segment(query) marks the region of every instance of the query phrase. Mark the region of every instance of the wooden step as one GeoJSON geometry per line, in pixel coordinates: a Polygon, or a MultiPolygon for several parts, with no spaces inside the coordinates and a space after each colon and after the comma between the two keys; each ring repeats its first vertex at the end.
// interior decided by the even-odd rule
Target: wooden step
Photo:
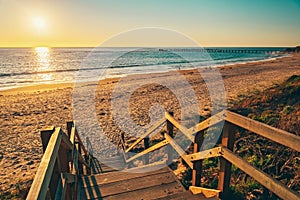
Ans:
{"type": "Polygon", "coordinates": [[[134,172],[129,173],[117,171],[115,172],[100,174],[88,176],[83,176],[82,175],[81,180],[83,184],[83,187],[89,186],[100,185],[127,180],[142,177],[154,175],[157,174],[168,173],[171,171],[166,167],[163,168],[152,172],[140,173],[132,173],[134,172]]]}
{"type": "Polygon", "coordinates": [[[81,177],[80,181],[81,185],[81,195],[82,199],[120,199],[124,200],[128,199],[155,199],[173,195],[177,193],[187,192],[184,188],[173,173],[167,166],[161,169],[151,172],[138,173],[118,172],[113,172],[96,175],[89,176],[85,176],[81,177]]]}
{"type": "Polygon", "coordinates": [[[183,192],[183,188],[181,188],[175,180],[168,174],[161,174],[133,179],[106,184],[98,186],[90,186],[85,188],[87,195],[87,199],[90,199],[102,197],[104,199],[108,198],[109,199],[132,199],[134,195],[137,199],[137,197],[144,199],[149,199],[150,194],[153,196],[150,199],[156,198],[160,196],[165,196],[169,194],[179,192],[183,192]]]}
{"type": "Polygon", "coordinates": [[[215,197],[211,198],[206,198],[201,194],[195,195],[193,194],[189,191],[184,191],[186,192],[177,193],[172,195],[164,196],[166,197],[157,198],[157,200],[186,200],[184,199],[191,200],[218,200],[220,199],[215,197]]]}

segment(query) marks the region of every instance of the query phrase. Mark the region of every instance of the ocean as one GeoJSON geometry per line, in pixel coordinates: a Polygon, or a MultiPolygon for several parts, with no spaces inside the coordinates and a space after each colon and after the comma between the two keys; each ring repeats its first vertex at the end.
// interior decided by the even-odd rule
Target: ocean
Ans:
{"type": "Polygon", "coordinates": [[[12,88],[41,84],[64,83],[78,81],[84,82],[89,81],[94,81],[105,78],[125,76],[129,74],[139,74],[160,72],[164,72],[173,70],[195,68],[220,66],[279,58],[287,55],[279,52],[286,48],[208,48],[204,49],[200,48],[103,48],[55,48],[39,47],[37,48],[0,48],[0,90],[4,90],[12,88]]]}

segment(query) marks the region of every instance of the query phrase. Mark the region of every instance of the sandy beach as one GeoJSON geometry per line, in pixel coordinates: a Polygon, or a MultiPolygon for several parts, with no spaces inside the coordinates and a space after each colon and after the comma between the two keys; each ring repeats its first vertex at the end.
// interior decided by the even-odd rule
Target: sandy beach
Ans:
{"type": "MultiPolygon", "coordinates": [[[[39,132],[43,127],[52,125],[66,128],[66,122],[73,120],[72,99],[73,88],[74,84],[65,84],[43,85],[20,88],[4,91],[0,91],[0,194],[5,193],[24,192],[33,179],[42,155],[42,150],[40,136],[39,132]]],[[[225,87],[228,105],[230,107],[235,100],[245,97],[258,90],[262,90],[282,81],[288,77],[296,74],[300,74],[300,54],[292,54],[291,56],[275,60],[219,67],[219,71],[222,75],[225,87]]],[[[159,104],[164,106],[165,110],[174,110],[176,119],[180,117],[180,106],[174,95],[169,89],[158,85],[147,85],[140,88],[134,92],[130,100],[132,118],[137,124],[146,125],[149,121],[148,111],[151,106],[155,104],[159,104]]],[[[107,79],[99,82],[96,92],[96,108],[98,123],[111,140],[117,141],[121,132],[115,122],[110,109],[111,105],[110,98],[114,89],[118,79],[107,79]]],[[[205,116],[209,114],[211,109],[211,105],[208,93],[205,84],[198,71],[192,70],[182,71],[179,72],[185,77],[195,92],[200,106],[200,114],[205,116]]],[[[159,74],[136,75],[130,80],[135,81],[146,79],[150,79],[154,77],[163,77],[171,83],[175,83],[174,72],[168,72],[159,74]]],[[[127,136],[126,140],[130,143],[134,138],[127,136]]],[[[180,89],[184,91],[185,87],[180,89]]],[[[90,84],[92,88],[94,84],[90,84]]]]}

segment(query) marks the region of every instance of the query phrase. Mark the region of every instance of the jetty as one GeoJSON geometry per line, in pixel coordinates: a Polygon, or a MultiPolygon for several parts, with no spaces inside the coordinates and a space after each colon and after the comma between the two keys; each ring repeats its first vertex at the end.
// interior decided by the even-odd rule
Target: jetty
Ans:
{"type": "Polygon", "coordinates": [[[242,128],[259,135],[269,140],[281,144],[298,152],[300,151],[300,137],[290,133],[270,126],[227,110],[224,110],[190,128],[185,127],[174,118],[172,112],[168,113],[128,147],[123,135],[121,135],[119,144],[121,148],[118,154],[105,160],[99,160],[93,156],[91,152],[82,141],[78,133],[75,122],[67,122],[67,134],[60,127],[49,127],[42,130],[41,135],[44,154],[27,197],[28,200],[37,199],[112,199],[118,200],[135,199],[207,199],[228,199],[232,164],[253,178],[262,185],[282,199],[300,200],[300,194],[249,163],[234,152],[233,148],[237,129],[242,128]],[[209,188],[201,187],[201,183],[203,160],[215,157],[219,157],[218,188],[209,188]],[[187,191],[166,164],[171,162],[176,151],[184,162],[192,171],[192,184],[187,191]],[[204,140],[204,133],[209,127],[216,126],[220,123],[224,123],[220,141],[215,147],[201,152],[201,146],[204,140]],[[193,146],[193,153],[187,153],[174,139],[175,135],[179,130],[193,146]],[[149,154],[162,148],[167,147],[167,159],[150,163],[149,154]],[[149,135],[162,126],[166,126],[167,131],[163,134],[164,139],[156,143],[149,141],[149,135]],[[139,159],[143,159],[145,165],[138,167],[131,167],[133,162],[139,159]],[[140,152],[132,154],[135,147],[142,144],[144,148],[140,152]]]}
{"type": "Polygon", "coordinates": [[[175,48],[168,48],[167,50],[161,49],[159,49],[159,51],[163,51],[178,52],[176,51],[185,52],[191,52],[210,53],[225,53],[248,54],[274,54],[285,53],[287,52],[287,48],[286,50],[277,50],[265,48],[223,48],[185,48],[187,49],[181,48],[179,49],[175,48]]]}

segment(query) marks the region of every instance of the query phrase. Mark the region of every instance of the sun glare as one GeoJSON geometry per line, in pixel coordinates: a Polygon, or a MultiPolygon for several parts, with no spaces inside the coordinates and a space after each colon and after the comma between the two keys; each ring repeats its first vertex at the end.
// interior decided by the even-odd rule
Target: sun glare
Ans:
{"type": "Polygon", "coordinates": [[[36,28],[40,31],[44,29],[46,26],[45,20],[43,18],[39,17],[35,17],[34,19],[33,17],[33,23],[35,27],[36,28]]]}
{"type": "MultiPolygon", "coordinates": [[[[35,50],[37,62],[38,63],[38,67],[37,67],[36,71],[46,71],[50,70],[50,64],[51,58],[50,53],[50,49],[47,47],[37,47],[33,50],[35,50]]],[[[37,74],[37,78],[41,80],[47,81],[52,80],[52,74],[50,73],[39,73],[41,74],[37,74]]]]}

